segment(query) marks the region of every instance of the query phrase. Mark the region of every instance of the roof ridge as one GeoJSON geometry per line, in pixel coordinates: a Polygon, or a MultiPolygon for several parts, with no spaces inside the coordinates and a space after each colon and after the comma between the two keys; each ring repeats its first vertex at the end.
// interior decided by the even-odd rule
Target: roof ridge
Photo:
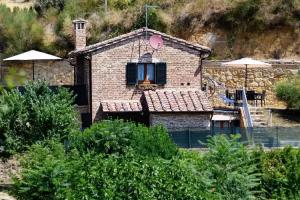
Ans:
{"type": "Polygon", "coordinates": [[[211,48],[202,45],[193,43],[186,40],[169,35],[156,30],[147,28],[147,30],[144,26],[144,28],[137,29],[127,33],[120,35],[116,37],[105,40],[85,47],[85,48],[77,50],[71,51],[68,56],[72,56],[78,54],[87,53],[92,52],[107,46],[117,43],[134,36],[138,36],[140,33],[140,36],[144,36],[144,33],[149,32],[153,34],[157,34],[162,36],[165,38],[164,39],[179,43],[180,44],[199,51],[203,51],[207,53],[207,57],[209,56],[211,52],[211,48]]]}

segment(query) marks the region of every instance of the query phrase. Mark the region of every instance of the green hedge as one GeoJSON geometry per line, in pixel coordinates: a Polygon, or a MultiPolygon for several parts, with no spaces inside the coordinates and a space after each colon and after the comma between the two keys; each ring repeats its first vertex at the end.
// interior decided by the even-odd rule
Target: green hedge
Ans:
{"type": "Polygon", "coordinates": [[[76,148],[80,152],[83,154],[87,152],[91,152],[107,154],[116,154],[121,155],[133,151],[141,155],[156,157],[160,157],[168,159],[177,154],[177,148],[176,146],[168,135],[167,131],[164,127],[160,126],[156,126],[148,128],[142,125],[137,125],[132,122],[125,122],[122,120],[116,120],[112,121],[106,120],[99,123],[94,124],[89,128],[81,132],[75,132],[70,134],[70,138],[69,142],[72,148],[76,148]]]}
{"type": "Polygon", "coordinates": [[[4,109],[0,109],[0,142],[4,149],[4,154],[13,154],[17,152],[21,152],[27,149],[27,147],[37,142],[47,140],[52,138],[56,138],[62,141],[67,139],[68,134],[74,130],[79,129],[79,125],[76,112],[72,104],[74,99],[72,95],[65,89],[61,88],[56,92],[51,91],[46,83],[42,82],[34,82],[26,85],[22,95],[17,89],[1,91],[0,100],[0,105],[5,105],[4,109]]]}

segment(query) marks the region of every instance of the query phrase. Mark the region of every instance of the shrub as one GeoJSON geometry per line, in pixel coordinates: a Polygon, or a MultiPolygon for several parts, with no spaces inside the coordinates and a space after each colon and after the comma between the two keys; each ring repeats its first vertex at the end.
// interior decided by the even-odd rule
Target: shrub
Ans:
{"type": "Polygon", "coordinates": [[[66,156],[64,152],[64,148],[62,144],[55,141],[48,141],[47,147],[43,146],[45,145],[37,144],[33,145],[25,156],[20,159],[20,165],[22,166],[21,179],[14,177],[14,182],[15,184],[12,192],[21,199],[26,199],[30,200],[39,199],[56,199],[56,192],[59,187],[63,187],[63,184],[67,183],[62,181],[65,180],[66,175],[66,156]]]}
{"type": "Polygon", "coordinates": [[[251,155],[242,144],[237,141],[239,137],[235,136],[228,138],[222,135],[209,139],[208,144],[209,152],[204,155],[204,166],[203,170],[207,171],[209,175],[209,179],[213,182],[212,183],[214,190],[222,196],[222,199],[254,199],[257,194],[256,188],[259,184],[259,175],[257,172],[257,167],[253,160],[251,155]]]}
{"type": "Polygon", "coordinates": [[[176,155],[177,151],[176,145],[172,142],[165,128],[160,126],[156,126],[148,128],[142,125],[137,125],[131,122],[125,122],[121,120],[107,120],[100,123],[94,124],[83,132],[78,132],[71,134],[70,139],[70,143],[72,147],[77,149],[83,154],[89,151],[92,151],[97,153],[112,154],[124,154],[132,150],[136,152],[141,155],[150,156],[158,156],[168,159],[176,155]]]}
{"type": "Polygon", "coordinates": [[[275,150],[268,152],[264,152],[263,150],[257,151],[255,153],[258,159],[259,167],[261,175],[261,186],[265,193],[267,199],[299,199],[300,195],[299,193],[300,189],[300,153],[299,149],[294,149],[290,147],[286,147],[285,149],[281,150],[275,150]]]}
{"type": "Polygon", "coordinates": [[[209,182],[204,174],[196,170],[201,163],[198,156],[186,152],[179,157],[174,157],[168,160],[159,157],[150,157],[128,152],[119,156],[115,154],[104,154],[93,151],[87,152],[83,154],[74,149],[65,152],[62,144],[54,141],[51,141],[46,144],[33,145],[26,154],[22,158],[21,164],[22,170],[19,177],[14,178],[15,186],[13,192],[19,199],[89,199],[217,199],[217,194],[211,193],[209,182]]]}
{"type": "Polygon", "coordinates": [[[13,191],[14,195],[20,199],[117,199],[216,199],[217,195],[211,192],[209,182],[202,173],[196,170],[202,165],[200,157],[193,153],[186,152],[178,154],[174,144],[170,147],[171,143],[165,129],[161,127],[148,128],[143,126],[128,122],[127,123],[120,120],[106,121],[94,125],[82,133],[72,134],[68,151],[64,151],[64,146],[56,140],[52,140],[45,143],[33,145],[25,155],[21,158],[21,166],[22,170],[19,177],[14,178],[15,187],[13,191]],[[173,154],[171,158],[165,159],[163,155],[169,155],[173,154]],[[160,152],[170,151],[168,154],[160,152]]]}
{"type": "Polygon", "coordinates": [[[72,105],[73,101],[72,95],[65,89],[61,88],[56,92],[51,91],[46,83],[42,82],[34,82],[26,85],[22,94],[16,89],[6,91],[5,89],[0,96],[0,105],[7,105],[7,109],[0,113],[0,139],[6,153],[11,153],[20,152],[26,149],[27,146],[35,143],[35,142],[53,138],[57,138],[62,140],[66,139],[67,135],[74,129],[80,128],[77,121],[77,113],[72,105]]]}
{"type": "Polygon", "coordinates": [[[277,84],[275,89],[276,91],[276,96],[281,100],[285,102],[286,102],[288,108],[299,109],[300,109],[300,76],[299,74],[295,76],[286,80],[282,81],[277,84]]]}

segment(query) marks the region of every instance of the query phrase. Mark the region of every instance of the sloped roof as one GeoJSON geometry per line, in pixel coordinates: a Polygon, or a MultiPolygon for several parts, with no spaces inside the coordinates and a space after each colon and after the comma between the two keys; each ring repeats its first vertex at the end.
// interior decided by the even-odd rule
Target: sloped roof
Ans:
{"type": "MultiPolygon", "coordinates": [[[[71,57],[77,54],[83,54],[92,52],[111,45],[116,44],[123,41],[139,36],[145,36],[146,32],[146,28],[141,28],[128,33],[101,42],[91,45],[88,46],[82,49],[72,51],[69,54],[71,57]]],[[[194,44],[185,40],[171,36],[167,34],[151,29],[147,29],[148,35],[149,36],[156,34],[161,36],[163,40],[172,42],[177,43],[195,50],[202,51],[206,58],[210,55],[211,51],[212,50],[208,47],[197,44],[194,44]]]]}
{"type": "Polygon", "coordinates": [[[163,90],[149,91],[145,91],[144,93],[148,108],[150,112],[212,112],[213,109],[206,95],[203,91],[195,89],[196,90],[190,89],[185,90],[163,90]]]}
{"type": "Polygon", "coordinates": [[[140,102],[141,101],[135,100],[103,100],[105,101],[101,101],[101,105],[103,110],[103,112],[141,112],[142,110],[142,106],[140,102]]]}

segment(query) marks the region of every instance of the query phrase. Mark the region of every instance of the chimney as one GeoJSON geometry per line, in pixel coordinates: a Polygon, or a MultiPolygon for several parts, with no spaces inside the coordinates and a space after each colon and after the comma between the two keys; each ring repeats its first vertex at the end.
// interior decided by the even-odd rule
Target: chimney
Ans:
{"type": "Polygon", "coordinates": [[[87,21],[82,19],[78,19],[73,21],[74,34],[75,38],[75,50],[79,50],[85,48],[86,46],[86,25],[87,21]]]}

